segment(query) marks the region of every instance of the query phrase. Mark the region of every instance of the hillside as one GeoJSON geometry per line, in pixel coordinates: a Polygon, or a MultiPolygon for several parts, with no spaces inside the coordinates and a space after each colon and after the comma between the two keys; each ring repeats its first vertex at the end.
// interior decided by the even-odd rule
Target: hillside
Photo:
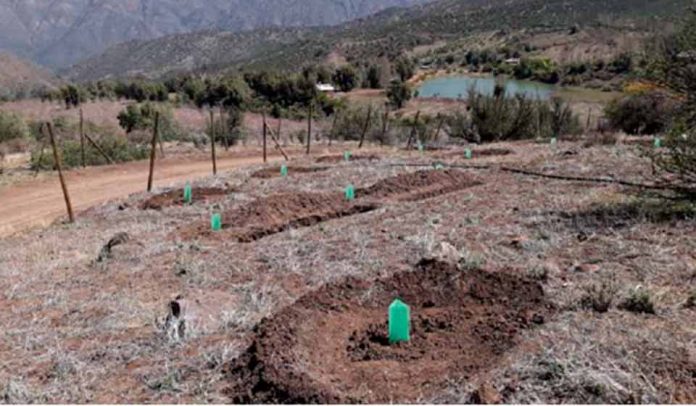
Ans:
{"type": "Polygon", "coordinates": [[[56,67],[65,67],[91,55],[101,53],[109,46],[132,40],[146,40],[173,34],[212,29],[219,29],[234,32],[269,27],[298,27],[336,24],[375,13],[389,7],[412,5],[430,0],[186,0],[184,8],[181,0],[86,0],[32,1],[0,0],[0,50],[5,50],[47,66],[56,67]]]}
{"type": "Polygon", "coordinates": [[[58,81],[50,71],[36,66],[30,62],[22,59],[10,54],[0,52],[0,100],[4,99],[11,98],[21,92],[31,92],[32,90],[54,86],[58,81]]]}
{"type": "Polygon", "coordinates": [[[495,35],[505,40],[568,29],[573,26],[604,30],[602,39],[609,41],[616,33],[629,32],[643,34],[662,25],[665,21],[674,20],[691,2],[687,0],[607,0],[589,2],[578,0],[472,0],[468,1],[440,0],[423,6],[401,9],[390,9],[370,17],[323,29],[284,31],[273,30],[255,31],[242,34],[218,33],[200,33],[170,36],[150,41],[135,41],[112,48],[103,54],[82,62],[69,75],[74,78],[89,79],[137,74],[154,77],[170,72],[241,67],[252,67],[292,69],[308,62],[324,62],[329,55],[339,55],[350,60],[362,60],[383,55],[394,56],[421,46],[428,46],[439,43],[448,44],[485,34],[495,35]]]}

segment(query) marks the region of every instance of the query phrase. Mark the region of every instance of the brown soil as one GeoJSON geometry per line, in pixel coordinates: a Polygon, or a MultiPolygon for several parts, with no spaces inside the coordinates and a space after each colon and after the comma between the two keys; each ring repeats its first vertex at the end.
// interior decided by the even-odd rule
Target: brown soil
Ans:
{"type": "MultiPolygon", "coordinates": [[[[485,149],[472,149],[472,159],[488,157],[499,156],[505,156],[514,154],[514,151],[509,149],[499,148],[489,148],[485,149]]],[[[437,155],[440,157],[460,157],[465,158],[465,150],[458,150],[456,151],[451,151],[440,154],[437,155]]]]}
{"type": "MultiPolygon", "coordinates": [[[[260,199],[249,204],[229,211],[223,214],[223,229],[221,233],[226,237],[231,237],[240,242],[251,242],[292,228],[307,227],[332,219],[368,212],[379,208],[377,204],[362,204],[346,201],[340,193],[288,193],[275,195],[260,199]]],[[[213,236],[208,223],[200,223],[190,230],[182,232],[184,236],[191,235],[213,236]]]]}
{"type": "MultiPolygon", "coordinates": [[[[450,170],[446,171],[423,171],[405,174],[383,180],[368,188],[356,191],[356,198],[373,198],[366,202],[347,202],[341,193],[290,193],[273,195],[223,213],[223,229],[221,233],[224,238],[231,238],[240,242],[250,242],[294,228],[307,227],[330,220],[376,210],[385,202],[398,201],[415,201],[427,199],[481,184],[462,172],[450,170]]],[[[203,236],[211,237],[218,234],[213,232],[206,220],[177,233],[185,238],[203,236]]]]}
{"type": "MultiPolygon", "coordinates": [[[[339,163],[344,161],[344,155],[327,155],[316,158],[316,162],[323,163],[339,163]]],[[[381,159],[379,155],[373,154],[368,154],[364,155],[355,155],[351,156],[350,161],[375,161],[381,159]]]]}
{"type": "Polygon", "coordinates": [[[398,201],[415,201],[427,199],[471,187],[481,185],[481,183],[473,179],[468,175],[463,172],[454,170],[425,170],[412,173],[408,173],[385,179],[367,188],[356,191],[356,198],[367,197],[379,199],[385,198],[398,201]]]}
{"type": "Polygon", "coordinates": [[[470,379],[494,367],[508,350],[520,343],[519,332],[545,322],[553,310],[545,300],[543,290],[537,283],[521,278],[512,272],[463,271],[452,265],[432,260],[423,260],[414,272],[406,272],[375,282],[350,278],[342,283],[326,286],[304,297],[272,318],[264,320],[256,329],[254,341],[244,354],[229,366],[230,396],[234,402],[277,403],[403,403],[416,402],[444,385],[451,379],[470,379]],[[412,336],[409,344],[389,345],[387,337],[387,307],[397,296],[410,305],[412,317],[412,336]]]}
{"type": "MultiPolygon", "coordinates": [[[[164,193],[153,196],[143,202],[139,207],[143,210],[161,210],[166,207],[176,206],[180,206],[184,204],[183,189],[176,189],[164,193]]],[[[196,187],[198,188],[192,188],[192,204],[203,203],[210,203],[221,200],[231,191],[224,188],[196,187]]]]}
{"type": "MultiPolygon", "coordinates": [[[[280,166],[276,167],[272,167],[263,169],[253,173],[250,177],[257,178],[268,179],[277,177],[281,176],[281,167],[280,166]]],[[[324,167],[296,167],[288,166],[288,175],[291,176],[298,174],[314,173],[328,170],[330,168],[324,167]]]]}

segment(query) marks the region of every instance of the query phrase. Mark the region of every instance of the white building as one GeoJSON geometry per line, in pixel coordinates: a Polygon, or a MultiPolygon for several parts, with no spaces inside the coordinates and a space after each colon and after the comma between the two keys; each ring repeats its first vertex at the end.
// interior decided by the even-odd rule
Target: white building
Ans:
{"type": "Polygon", "coordinates": [[[316,86],[318,91],[323,92],[336,92],[336,88],[332,85],[330,84],[318,83],[316,86]]]}

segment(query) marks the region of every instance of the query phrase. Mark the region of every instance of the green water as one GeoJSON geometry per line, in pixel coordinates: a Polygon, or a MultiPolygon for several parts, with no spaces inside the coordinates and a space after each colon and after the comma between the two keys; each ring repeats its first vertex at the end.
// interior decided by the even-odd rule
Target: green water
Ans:
{"type": "Polygon", "coordinates": [[[523,95],[530,98],[542,100],[547,100],[551,98],[555,90],[554,86],[536,82],[488,77],[448,76],[431,79],[424,82],[418,89],[418,95],[422,98],[430,98],[434,97],[441,98],[466,100],[470,89],[472,89],[477,93],[485,95],[493,95],[495,87],[496,81],[500,81],[505,85],[506,91],[506,96],[510,97],[518,95],[523,95]]]}

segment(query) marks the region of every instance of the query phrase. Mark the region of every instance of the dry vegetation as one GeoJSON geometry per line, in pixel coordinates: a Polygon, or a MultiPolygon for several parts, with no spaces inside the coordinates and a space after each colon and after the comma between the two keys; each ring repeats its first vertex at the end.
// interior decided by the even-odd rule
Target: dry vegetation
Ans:
{"type": "MultiPolygon", "coordinates": [[[[693,203],[661,200],[644,191],[612,184],[543,179],[499,170],[500,165],[548,173],[592,177],[611,175],[616,179],[643,182],[651,177],[650,167],[635,145],[620,144],[587,146],[564,141],[555,146],[520,141],[490,146],[515,151],[506,155],[474,154],[473,161],[465,161],[462,154],[379,151],[382,159],[318,164],[314,158],[299,159],[297,166],[330,166],[325,170],[281,178],[253,177],[263,166],[239,169],[193,185],[230,191],[223,197],[144,211],[141,206],[150,196],[139,194],[96,207],[80,215],[76,225],[59,224],[0,241],[0,323],[4,329],[0,345],[0,399],[11,402],[229,402],[235,395],[240,361],[255,353],[248,346],[265,343],[253,330],[265,316],[269,327],[279,315],[303,309],[303,296],[351,277],[368,281],[414,270],[422,258],[436,258],[458,266],[463,275],[472,275],[473,270],[494,271],[543,287],[543,302],[551,306],[542,319],[514,331],[493,361],[463,374],[435,372],[429,385],[400,392],[399,387],[343,387],[313,374],[325,344],[310,348],[328,332],[318,329],[297,338],[290,324],[285,348],[296,362],[286,366],[307,385],[286,396],[301,401],[334,399],[400,401],[467,402],[696,402],[696,355],[694,351],[696,311],[688,305],[696,278],[696,211],[693,203]],[[235,212],[269,197],[286,194],[340,193],[351,182],[359,192],[393,177],[426,169],[436,160],[455,165],[490,166],[486,169],[451,169],[471,181],[470,187],[405,200],[385,193],[377,209],[285,230],[250,242],[239,242],[228,233],[200,235],[180,232],[196,222],[208,223],[211,212],[235,212]],[[583,306],[586,296],[601,293],[613,299],[604,313],[583,306]],[[631,297],[644,304],[637,287],[654,307],[654,315],[623,304],[631,297]],[[106,243],[120,233],[129,235],[113,244],[106,243]],[[108,244],[110,255],[99,255],[108,244]],[[399,393],[417,393],[401,399],[399,393]]],[[[411,368],[408,357],[384,361],[355,361],[355,368],[411,368]]],[[[362,323],[332,324],[334,338],[362,333],[362,323]]],[[[348,313],[331,305],[340,296],[324,296],[327,322],[348,313]]],[[[286,383],[247,369],[241,372],[281,390],[286,383]]],[[[351,310],[371,315],[363,322],[383,324],[380,313],[363,312],[361,307],[351,310]]],[[[367,288],[359,292],[366,302],[385,294],[367,288]]],[[[346,363],[348,352],[327,353],[346,363]]],[[[427,311],[414,306],[414,317],[426,317],[427,311]]],[[[518,311],[513,307],[490,307],[491,311],[518,311]]],[[[421,193],[438,185],[414,185],[421,193]]],[[[252,399],[262,399],[265,394],[251,391],[252,399]]],[[[336,342],[337,347],[345,349],[349,342],[336,342]]]]}

